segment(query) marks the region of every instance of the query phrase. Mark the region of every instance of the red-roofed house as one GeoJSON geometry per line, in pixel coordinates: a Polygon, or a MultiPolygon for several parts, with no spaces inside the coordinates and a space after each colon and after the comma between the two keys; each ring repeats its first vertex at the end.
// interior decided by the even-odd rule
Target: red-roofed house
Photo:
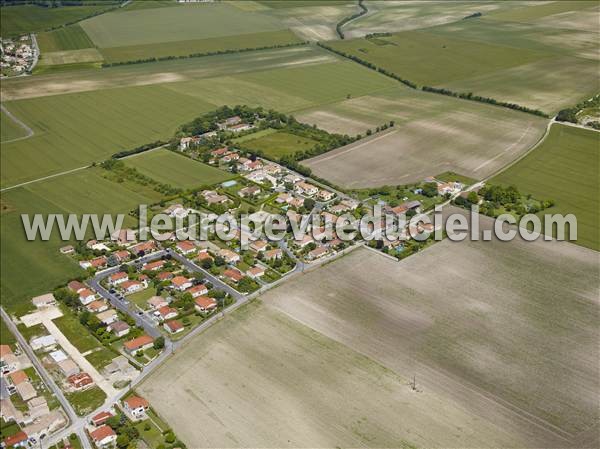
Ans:
{"type": "Polygon", "coordinates": [[[149,407],[148,401],[138,396],[131,396],[123,401],[123,407],[126,413],[136,420],[142,419],[146,417],[146,411],[149,407]]]}
{"type": "Polygon", "coordinates": [[[199,312],[207,312],[213,310],[217,307],[217,303],[215,299],[209,297],[203,296],[201,296],[195,299],[195,309],[199,312]]]}
{"type": "Polygon", "coordinates": [[[178,251],[185,255],[192,253],[197,249],[196,245],[192,242],[188,240],[186,240],[178,242],[176,246],[178,251]]]}
{"type": "Polygon", "coordinates": [[[170,320],[172,321],[168,321],[163,324],[164,329],[168,332],[172,334],[175,334],[184,330],[184,326],[183,325],[180,321],[176,320],[170,320]]]}
{"type": "Polygon", "coordinates": [[[233,269],[228,269],[223,272],[223,276],[236,283],[240,281],[243,277],[243,276],[239,270],[233,269]]]}
{"type": "Polygon", "coordinates": [[[28,439],[27,433],[20,431],[15,434],[6,438],[3,442],[3,446],[8,448],[13,447],[22,447],[26,446],[28,439]]]}
{"type": "Polygon", "coordinates": [[[94,386],[94,382],[92,378],[89,374],[84,372],[80,372],[80,373],[69,376],[67,379],[71,386],[77,390],[84,390],[93,386],[94,386]]]}
{"type": "Polygon", "coordinates": [[[172,272],[165,271],[165,272],[158,273],[156,276],[156,279],[160,282],[161,282],[172,279],[174,276],[172,272]]]}
{"type": "Polygon", "coordinates": [[[162,268],[165,263],[167,263],[163,260],[157,260],[159,261],[150,262],[143,265],[142,268],[143,270],[152,271],[156,271],[162,268]]]}
{"type": "Polygon", "coordinates": [[[121,287],[127,295],[128,294],[135,293],[135,292],[140,291],[144,288],[144,284],[138,281],[133,280],[129,280],[122,283],[121,287]]]}
{"type": "Polygon", "coordinates": [[[113,286],[116,286],[128,280],[128,274],[124,272],[120,271],[109,276],[109,284],[113,286]]]}
{"type": "Polygon", "coordinates": [[[188,278],[181,276],[175,276],[171,281],[173,287],[180,291],[184,291],[189,288],[192,287],[192,282],[188,278]]]}
{"type": "Polygon", "coordinates": [[[128,353],[132,354],[140,350],[148,349],[152,346],[154,342],[153,338],[147,335],[143,335],[132,340],[125,342],[123,346],[128,353]]]}
{"type": "Polygon", "coordinates": [[[106,425],[103,425],[95,430],[90,432],[90,436],[96,446],[101,447],[106,447],[110,445],[114,445],[117,439],[117,435],[112,428],[106,425]]]}
{"type": "Polygon", "coordinates": [[[96,427],[100,426],[106,422],[107,420],[113,416],[110,412],[106,411],[104,411],[97,414],[91,418],[91,423],[96,427]]]}
{"type": "Polygon", "coordinates": [[[188,289],[184,292],[191,294],[193,298],[195,298],[202,295],[206,295],[208,292],[208,290],[206,286],[202,284],[199,284],[188,289]]]}
{"type": "Polygon", "coordinates": [[[163,321],[175,318],[178,314],[177,310],[168,306],[164,306],[159,308],[156,312],[153,313],[163,321]]]}
{"type": "Polygon", "coordinates": [[[79,298],[80,302],[84,305],[87,305],[96,299],[93,291],[87,288],[82,289],[84,290],[79,291],[79,298]]]}
{"type": "Polygon", "coordinates": [[[70,290],[76,293],[78,293],[82,290],[86,288],[85,284],[82,283],[76,280],[72,280],[74,281],[69,282],[67,286],[70,290]]]}
{"type": "Polygon", "coordinates": [[[283,255],[283,253],[281,249],[277,248],[277,249],[270,250],[265,252],[264,256],[265,260],[270,260],[281,259],[283,255]]]}

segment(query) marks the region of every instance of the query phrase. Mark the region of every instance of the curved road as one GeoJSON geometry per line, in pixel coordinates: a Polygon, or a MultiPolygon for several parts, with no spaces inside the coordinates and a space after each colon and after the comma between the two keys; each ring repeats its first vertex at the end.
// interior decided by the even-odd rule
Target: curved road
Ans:
{"type": "Polygon", "coordinates": [[[5,114],[18,125],[26,131],[26,135],[22,137],[0,142],[3,144],[14,142],[26,139],[34,135],[34,131],[27,125],[19,119],[12,114],[3,104],[0,104],[1,111],[5,114]]]}

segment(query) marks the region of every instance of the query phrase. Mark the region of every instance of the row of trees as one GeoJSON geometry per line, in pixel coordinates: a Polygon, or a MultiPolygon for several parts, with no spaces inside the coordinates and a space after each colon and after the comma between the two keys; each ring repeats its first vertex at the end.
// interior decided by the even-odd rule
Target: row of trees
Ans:
{"type": "Polygon", "coordinates": [[[335,49],[328,45],[317,41],[317,45],[339,55],[349,59],[362,65],[373,70],[375,70],[382,74],[394,79],[414,89],[418,88],[416,84],[409,80],[403,78],[398,75],[361,58],[357,56],[335,49]]]}
{"type": "Polygon", "coordinates": [[[580,111],[587,108],[597,107],[600,106],[600,94],[598,94],[590,99],[583,101],[572,107],[561,110],[556,116],[556,120],[559,121],[574,123],[578,123],[579,121],[577,116],[580,111]]]}
{"type": "Polygon", "coordinates": [[[350,21],[355,19],[367,13],[369,11],[363,3],[364,0],[359,0],[358,3],[360,10],[356,13],[343,19],[337,23],[336,27],[336,31],[338,35],[339,35],[341,39],[345,39],[345,36],[342,30],[343,26],[350,21]]]}
{"type": "Polygon", "coordinates": [[[149,177],[141,173],[132,167],[127,167],[121,160],[115,159],[110,159],[101,163],[101,167],[114,175],[115,181],[121,183],[127,180],[133,181],[144,186],[150,186],[156,191],[166,196],[175,196],[181,194],[183,190],[168,184],[160,183],[149,177]]]}
{"type": "Polygon", "coordinates": [[[251,47],[232,49],[215,50],[176,56],[172,55],[156,57],[143,58],[134,60],[111,62],[113,63],[102,63],[102,68],[126,65],[139,64],[170,60],[191,58],[211,56],[246,52],[270,49],[283,48],[298,46],[307,45],[309,41],[304,41],[300,42],[296,42],[284,44],[278,44],[255,47],[251,47]]]}
{"type": "Polygon", "coordinates": [[[508,108],[547,118],[550,118],[547,114],[538,109],[534,109],[513,103],[501,101],[488,97],[479,96],[472,93],[461,93],[452,91],[448,89],[426,86],[422,86],[422,91],[430,92],[463,99],[485,103],[508,108]]]}

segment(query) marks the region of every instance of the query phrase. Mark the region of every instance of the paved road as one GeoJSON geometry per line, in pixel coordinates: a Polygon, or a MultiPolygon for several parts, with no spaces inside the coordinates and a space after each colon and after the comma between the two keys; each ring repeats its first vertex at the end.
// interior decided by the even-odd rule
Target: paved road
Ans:
{"type": "MultiPolygon", "coordinates": [[[[82,418],[78,417],[73,408],[64,395],[62,391],[57,385],[40,362],[36,355],[3,308],[0,305],[0,314],[9,329],[16,338],[20,346],[27,355],[46,385],[50,388],[59,401],[71,424],[59,433],[67,435],[75,431],[79,436],[85,449],[92,449],[87,437],[83,431],[82,425],[82,418]]],[[[46,441],[58,441],[56,434],[46,438],[46,441]]]]}
{"type": "MultiPolygon", "coordinates": [[[[88,282],[90,286],[104,298],[108,300],[114,307],[123,313],[128,315],[133,318],[135,322],[139,327],[143,328],[146,333],[152,337],[156,338],[162,335],[155,321],[145,313],[140,315],[135,305],[128,301],[125,296],[125,301],[119,299],[116,295],[111,293],[100,284],[100,281],[117,272],[120,271],[120,265],[102,271],[88,282]]],[[[143,264],[160,258],[167,254],[165,250],[160,250],[147,255],[127,263],[130,265],[135,265],[139,267],[143,264]]]]}

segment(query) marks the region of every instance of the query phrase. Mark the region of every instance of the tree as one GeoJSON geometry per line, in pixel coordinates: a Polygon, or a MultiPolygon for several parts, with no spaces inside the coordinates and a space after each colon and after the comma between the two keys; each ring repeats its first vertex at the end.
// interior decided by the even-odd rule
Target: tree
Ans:
{"type": "Polygon", "coordinates": [[[165,340],[163,336],[160,336],[154,340],[153,347],[154,349],[159,350],[163,349],[165,345],[165,340]]]}
{"type": "Polygon", "coordinates": [[[472,204],[478,204],[479,202],[479,198],[476,192],[474,191],[470,191],[467,197],[467,201],[472,204]]]}
{"type": "Polygon", "coordinates": [[[423,185],[422,189],[423,195],[427,196],[428,197],[433,197],[437,195],[437,184],[434,182],[428,182],[423,185]]]}
{"type": "Polygon", "coordinates": [[[123,448],[127,447],[130,441],[130,439],[128,435],[124,433],[117,437],[116,443],[118,447],[123,448]]]}

